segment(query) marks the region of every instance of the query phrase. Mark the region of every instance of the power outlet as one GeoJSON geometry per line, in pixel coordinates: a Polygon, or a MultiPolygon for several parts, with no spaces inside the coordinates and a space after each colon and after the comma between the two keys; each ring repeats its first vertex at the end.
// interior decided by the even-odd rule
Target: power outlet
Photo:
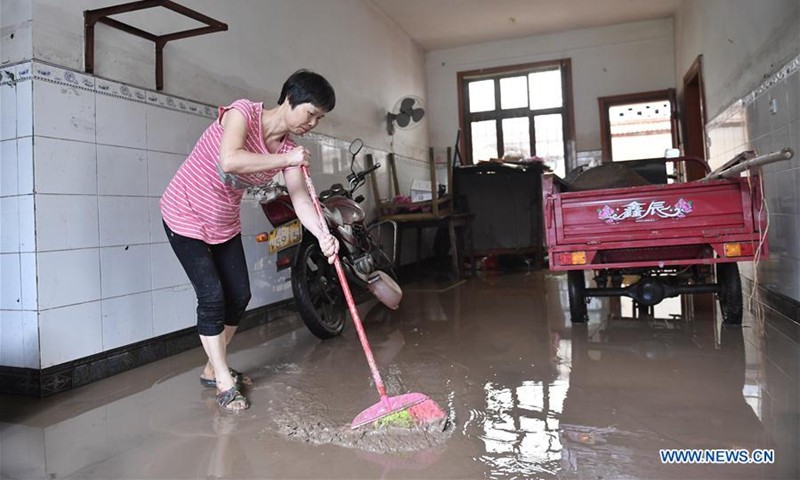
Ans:
{"type": "Polygon", "coordinates": [[[776,98],[770,98],[769,101],[769,110],[772,115],[773,115],[777,114],[778,110],[778,103],[776,98]]]}

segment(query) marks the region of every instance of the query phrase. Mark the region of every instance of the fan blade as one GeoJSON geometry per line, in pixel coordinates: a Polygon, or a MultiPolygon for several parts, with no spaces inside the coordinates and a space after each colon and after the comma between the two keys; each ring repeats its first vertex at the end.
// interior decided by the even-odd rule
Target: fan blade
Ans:
{"type": "Polygon", "coordinates": [[[400,112],[396,117],[396,121],[398,125],[402,128],[403,127],[407,127],[409,124],[411,119],[411,115],[404,113],[400,112]]]}
{"type": "Polygon", "coordinates": [[[402,113],[406,113],[406,114],[410,113],[413,108],[415,101],[413,98],[407,97],[401,101],[401,104],[399,110],[402,113]]]}
{"type": "Polygon", "coordinates": [[[411,113],[411,117],[414,122],[419,122],[423,117],[425,113],[424,109],[420,108],[416,108],[418,109],[413,109],[411,113]]]}

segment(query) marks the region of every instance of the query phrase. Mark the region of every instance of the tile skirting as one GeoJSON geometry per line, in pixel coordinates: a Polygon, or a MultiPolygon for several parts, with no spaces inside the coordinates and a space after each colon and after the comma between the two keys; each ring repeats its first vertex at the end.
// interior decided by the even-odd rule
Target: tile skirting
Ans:
{"type": "MultiPolygon", "coordinates": [[[[195,326],[184,329],[66,363],[43,369],[38,369],[0,366],[0,393],[21,395],[41,398],[73,389],[168,357],[201,346],[200,340],[195,326]]],[[[240,331],[255,327],[296,312],[294,300],[290,299],[250,310],[246,313],[239,327],[240,331]]]]}

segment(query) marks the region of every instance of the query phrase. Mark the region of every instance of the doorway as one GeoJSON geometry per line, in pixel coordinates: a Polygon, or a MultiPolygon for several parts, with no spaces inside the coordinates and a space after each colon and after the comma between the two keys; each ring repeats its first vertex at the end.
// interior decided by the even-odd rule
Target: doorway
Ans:
{"type": "MultiPolygon", "coordinates": [[[[684,99],[683,105],[684,151],[684,156],[695,157],[706,160],[705,137],[705,102],[702,69],[702,55],[699,55],[684,76],[683,83],[684,89],[683,93],[684,99]]],[[[705,173],[699,165],[687,165],[686,180],[695,180],[703,177],[705,173]]]]}
{"type": "Polygon", "coordinates": [[[603,162],[622,161],[663,157],[666,150],[677,147],[678,143],[677,115],[674,89],[636,93],[598,98],[600,116],[602,155],[603,162]]]}

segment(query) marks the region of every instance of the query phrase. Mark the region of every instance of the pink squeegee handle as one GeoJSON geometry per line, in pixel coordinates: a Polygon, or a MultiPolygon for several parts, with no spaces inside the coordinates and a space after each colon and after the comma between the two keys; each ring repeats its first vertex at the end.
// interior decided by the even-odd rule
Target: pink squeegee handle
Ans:
{"type": "MultiPolygon", "coordinates": [[[[359,315],[344,271],[342,267],[338,254],[334,256],[334,264],[348,307],[357,330],[360,341],[369,365],[373,379],[382,402],[386,405],[387,410],[391,410],[385,388],[378,370],[359,315]]],[[[317,195],[306,166],[301,167],[304,179],[309,193],[318,215],[321,229],[325,232],[330,233],[318,199],[317,195]]]]}

